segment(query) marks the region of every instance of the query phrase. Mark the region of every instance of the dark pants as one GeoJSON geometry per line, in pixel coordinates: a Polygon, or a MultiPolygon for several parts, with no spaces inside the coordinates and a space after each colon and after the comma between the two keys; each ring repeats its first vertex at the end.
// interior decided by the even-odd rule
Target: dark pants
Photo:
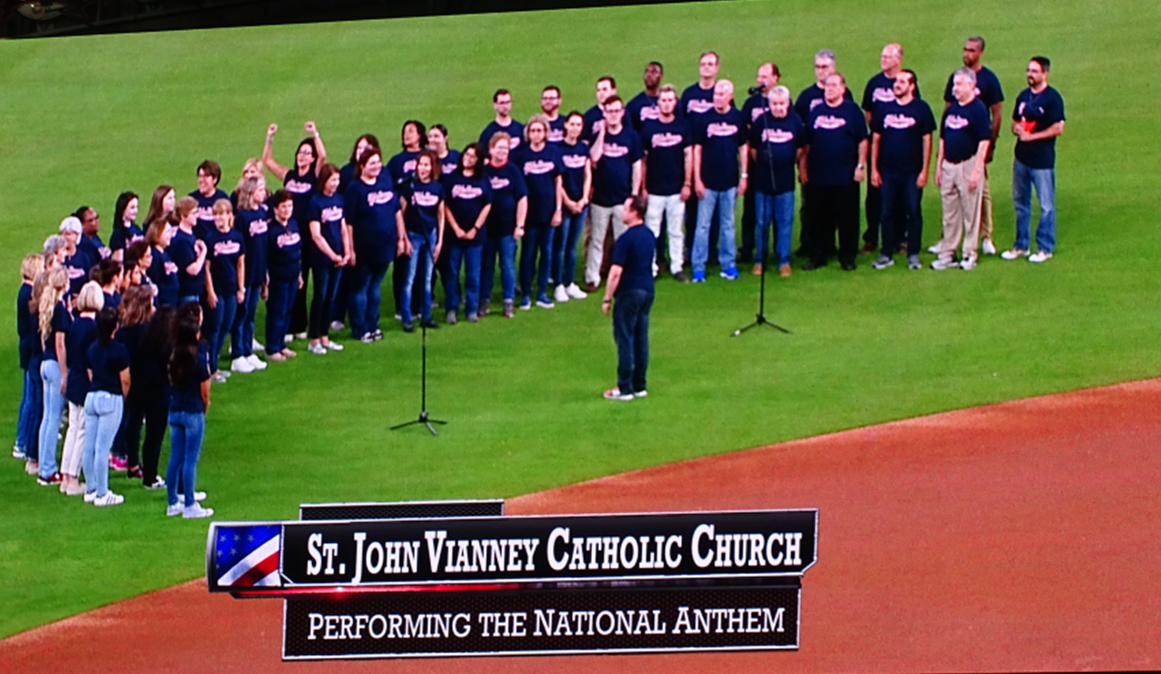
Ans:
{"type": "MultiPolygon", "coordinates": [[[[354,268],[352,291],[349,301],[349,310],[351,317],[352,337],[358,339],[379,329],[381,294],[381,286],[387,272],[388,265],[379,265],[360,262],[354,268]]],[[[396,262],[396,267],[403,266],[396,262]]]]}
{"type": "MultiPolygon", "coordinates": [[[[126,434],[126,446],[128,454],[128,465],[133,466],[138,465],[138,447],[141,447],[141,467],[143,474],[143,483],[147,485],[152,484],[157,476],[159,457],[167,426],[168,406],[168,398],[163,390],[158,389],[150,391],[131,391],[125,402],[126,434]],[[141,444],[141,430],[143,420],[145,427],[144,445],[141,444]]],[[[175,475],[170,478],[177,479],[175,475]]]]}
{"type": "Polygon", "coordinates": [[[346,266],[340,275],[337,292],[332,307],[332,313],[328,320],[347,323],[350,296],[355,275],[353,266],[346,266]]]}
{"type": "Polygon", "coordinates": [[[247,287],[244,303],[238,306],[235,317],[234,325],[231,334],[231,358],[235,359],[240,357],[253,355],[253,350],[252,346],[254,338],[254,324],[257,307],[261,297],[261,284],[247,287]]]}
{"type": "Polygon", "coordinates": [[[525,301],[533,298],[532,279],[535,271],[537,282],[535,295],[537,299],[547,294],[549,271],[549,245],[551,233],[555,228],[547,226],[532,226],[527,228],[521,241],[520,262],[520,285],[525,301]]]}
{"type": "Polygon", "coordinates": [[[743,196],[743,209],[741,221],[741,246],[738,252],[737,258],[739,262],[761,262],[755,256],[756,240],[755,242],[756,216],[755,193],[752,187],[748,187],[743,196]]]}
{"type": "Polygon", "coordinates": [[[828,243],[833,241],[837,230],[839,241],[838,258],[844,266],[854,265],[858,250],[859,226],[859,184],[853,182],[848,185],[834,186],[807,185],[811,203],[810,226],[811,261],[817,266],[825,265],[829,256],[828,243]]]}
{"type": "MultiPolygon", "coordinates": [[[[395,267],[392,273],[392,287],[395,311],[396,316],[402,316],[403,296],[403,290],[407,282],[408,270],[410,262],[410,256],[406,255],[401,255],[395,259],[395,267]]],[[[415,296],[413,291],[412,298],[415,296]]]]}
{"type": "Polygon", "coordinates": [[[613,311],[613,329],[618,355],[617,381],[619,390],[623,393],[638,393],[646,390],[646,374],[649,356],[649,346],[648,333],[650,312],[654,297],[652,290],[623,290],[616,295],[613,311]]]}
{"type": "Polygon", "coordinates": [[[920,190],[916,187],[917,173],[901,174],[881,173],[882,185],[880,190],[882,197],[882,212],[881,221],[883,237],[881,255],[892,256],[905,232],[909,254],[918,254],[921,248],[922,222],[920,215],[920,190]]]}
{"type": "MultiPolygon", "coordinates": [[[[235,323],[238,306],[236,291],[219,295],[215,312],[218,328],[210,342],[211,369],[217,371],[221,349],[228,335],[232,334],[232,329],[235,323]]],[[[232,352],[237,350],[236,345],[232,348],[232,352]]]]}
{"type": "Polygon", "coordinates": [[[310,272],[313,261],[317,254],[313,245],[313,241],[308,234],[303,239],[301,269],[303,284],[301,288],[296,289],[288,320],[287,332],[295,334],[306,332],[308,323],[307,293],[310,286],[310,272]],[[311,242],[308,247],[308,240],[311,242]]]}
{"type": "Polygon", "coordinates": [[[343,268],[330,265],[317,265],[314,270],[314,286],[310,314],[308,336],[311,340],[329,336],[330,321],[333,315],[333,307],[339,288],[343,268]]]}
{"type": "MultiPolygon", "coordinates": [[[[865,214],[867,225],[862,238],[869,248],[873,248],[878,245],[881,226],[882,202],[881,188],[873,187],[868,180],[865,202],[865,214]]],[[[884,249],[893,245],[893,241],[884,236],[884,249]]]]}
{"type": "Polygon", "coordinates": [[[266,353],[273,354],[281,352],[285,347],[285,338],[289,328],[291,309],[294,302],[297,286],[297,279],[289,281],[276,281],[272,279],[268,284],[267,310],[265,330],[266,334],[266,353]]]}

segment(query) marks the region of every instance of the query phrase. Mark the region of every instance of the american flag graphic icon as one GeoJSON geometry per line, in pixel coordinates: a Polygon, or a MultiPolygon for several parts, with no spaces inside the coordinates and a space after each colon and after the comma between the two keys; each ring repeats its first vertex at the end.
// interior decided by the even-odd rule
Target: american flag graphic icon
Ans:
{"type": "Polygon", "coordinates": [[[222,587],[271,587],[280,585],[279,564],[281,527],[277,525],[261,525],[257,526],[220,526],[216,527],[215,565],[219,575],[216,583],[222,587]]]}

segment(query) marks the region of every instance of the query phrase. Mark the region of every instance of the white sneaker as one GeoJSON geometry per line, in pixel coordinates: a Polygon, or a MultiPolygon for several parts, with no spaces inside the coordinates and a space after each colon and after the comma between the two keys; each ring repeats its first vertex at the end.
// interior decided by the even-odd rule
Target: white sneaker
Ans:
{"type": "Polygon", "coordinates": [[[330,341],[324,345],[328,350],[335,351],[341,351],[345,348],[340,344],[334,341],[330,341]]]}
{"type": "Polygon", "coordinates": [[[124,501],[124,497],[108,490],[103,496],[97,496],[93,502],[94,506],[99,507],[114,506],[122,504],[124,501]]]}
{"type": "Polygon", "coordinates": [[[957,262],[952,258],[939,258],[931,263],[931,268],[935,270],[945,270],[957,266],[957,262]]]}
{"type": "Polygon", "coordinates": [[[256,369],[249,361],[247,357],[238,357],[232,361],[231,368],[232,371],[242,373],[251,373],[256,369]]]}
{"type": "Polygon", "coordinates": [[[981,241],[981,252],[986,255],[994,255],[997,253],[997,249],[991,239],[986,238],[981,241]]]}
{"type": "Polygon", "coordinates": [[[97,497],[95,490],[91,492],[86,492],[83,497],[85,503],[93,503],[97,497]]]}
{"type": "Polygon", "coordinates": [[[1026,257],[1029,255],[1029,251],[1023,249],[1013,248],[1003,252],[1000,256],[1005,260],[1015,260],[1021,257],[1026,257]]]}
{"type": "Polygon", "coordinates": [[[1042,263],[1053,257],[1053,254],[1051,252],[1039,251],[1034,253],[1029,256],[1028,261],[1034,263],[1042,263]]]}
{"type": "Polygon", "coordinates": [[[554,291],[554,298],[557,303],[561,303],[569,301],[570,298],[566,289],[563,285],[557,285],[554,291]]]}
{"type": "Polygon", "coordinates": [[[331,330],[338,331],[345,329],[344,323],[336,320],[331,322],[330,327],[331,330]]]}
{"type": "Polygon", "coordinates": [[[227,378],[223,372],[219,371],[211,376],[211,380],[215,383],[225,383],[227,380],[227,378]]]}
{"type": "Polygon", "coordinates": [[[326,355],[328,349],[320,343],[321,344],[312,344],[308,346],[308,352],[318,355],[326,355]]]}
{"type": "Polygon", "coordinates": [[[265,347],[255,339],[252,339],[252,351],[264,351],[265,347]]]}
{"type": "Polygon", "coordinates": [[[207,493],[204,491],[194,491],[194,497],[195,503],[204,501],[207,497],[207,493]]]}
{"type": "Polygon", "coordinates": [[[960,264],[961,269],[969,271],[973,269],[977,266],[977,260],[976,256],[969,256],[964,259],[960,264]]]}
{"type": "Polygon", "coordinates": [[[583,291],[574,283],[571,283],[566,289],[568,296],[573,299],[585,299],[588,295],[583,291]]]}
{"type": "Polygon", "coordinates": [[[252,354],[246,358],[249,363],[255,371],[258,371],[266,369],[268,365],[255,354],[252,354]]]}
{"type": "Polygon", "coordinates": [[[927,249],[929,253],[935,254],[939,254],[941,250],[939,242],[931,246],[927,249]]]}
{"type": "Polygon", "coordinates": [[[295,335],[292,333],[287,333],[284,338],[284,345],[288,345],[295,340],[295,335]]]}
{"type": "Polygon", "coordinates": [[[184,506],[179,502],[178,504],[168,505],[166,511],[166,517],[172,517],[177,516],[183,514],[184,506]]]}
{"type": "Polygon", "coordinates": [[[214,513],[213,508],[203,508],[200,504],[195,502],[192,506],[187,507],[183,509],[182,514],[183,519],[194,519],[211,517],[214,513]]]}
{"type": "Polygon", "coordinates": [[[308,339],[308,332],[300,332],[293,335],[297,341],[302,341],[308,339]]]}

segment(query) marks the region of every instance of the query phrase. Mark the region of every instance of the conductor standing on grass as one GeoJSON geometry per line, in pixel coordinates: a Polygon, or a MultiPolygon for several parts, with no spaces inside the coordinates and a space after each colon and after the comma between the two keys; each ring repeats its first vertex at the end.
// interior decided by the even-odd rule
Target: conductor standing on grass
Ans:
{"type": "Polygon", "coordinates": [[[607,315],[612,309],[614,336],[618,353],[617,386],[604,392],[604,398],[611,400],[627,401],[646,396],[646,373],[649,355],[648,336],[650,311],[654,300],[654,286],[652,268],[656,240],[651,229],[642,226],[648,206],[647,196],[633,195],[625,201],[622,210],[622,219],[626,230],[614,243],[611,265],[601,311],[607,315]]]}

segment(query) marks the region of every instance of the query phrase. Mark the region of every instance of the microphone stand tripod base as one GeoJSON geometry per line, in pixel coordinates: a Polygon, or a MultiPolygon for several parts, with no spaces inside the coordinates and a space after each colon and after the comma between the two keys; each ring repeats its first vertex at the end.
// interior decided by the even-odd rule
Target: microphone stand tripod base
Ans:
{"type": "Polygon", "coordinates": [[[396,430],[414,425],[424,424],[434,437],[439,435],[432,424],[446,425],[447,421],[432,419],[430,418],[427,411],[422,411],[417,419],[390,427],[390,430],[396,430]]]}

